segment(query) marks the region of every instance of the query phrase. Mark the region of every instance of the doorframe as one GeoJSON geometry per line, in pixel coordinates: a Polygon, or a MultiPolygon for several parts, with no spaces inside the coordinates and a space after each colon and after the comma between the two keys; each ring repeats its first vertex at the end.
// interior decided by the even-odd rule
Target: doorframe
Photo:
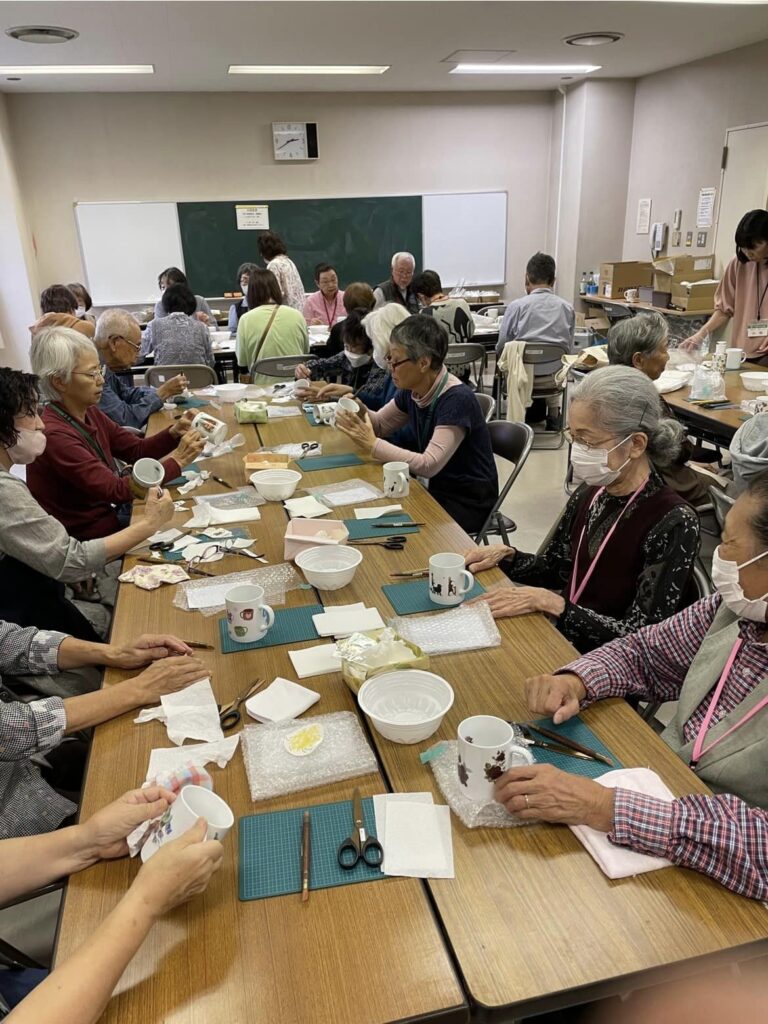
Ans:
{"type": "MultiPolygon", "coordinates": [[[[725,176],[728,167],[722,167],[722,159],[721,166],[717,202],[716,218],[715,222],[716,226],[715,236],[713,240],[712,253],[716,254],[719,241],[720,229],[720,214],[725,176]]],[[[728,147],[729,137],[732,133],[760,128],[768,128],[768,121],[737,126],[726,129],[723,146],[726,150],[728,147]]]]}

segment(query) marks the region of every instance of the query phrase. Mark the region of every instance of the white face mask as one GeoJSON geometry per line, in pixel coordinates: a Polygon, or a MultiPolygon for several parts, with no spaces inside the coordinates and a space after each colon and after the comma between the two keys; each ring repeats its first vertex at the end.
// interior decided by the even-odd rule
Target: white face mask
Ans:
{"type": "Polygon", "coordinates": [[[727,607],[737,616],[758,622],[765,622],[768,615],[768,593],[757,599],[747,598],[740,583],[739,574],[741,569],[768,555],[767,551],[741,564],[721,558],[720,545],[713,552],[712,569],[712,581],[727,607]]]}
{"type": "Polygon", "coordinates": [[[81,306],[78,306],[75,311],[75,316],[79,318],[83,317],[86,312],[85,307],[81,306]]]}
{"type": "Polygon", "coordinates": [[[46,433],[42,430],[31,430],[21,427],[18,431],[18,440],[14,445],[6,449],[9,456],[14,464],[29,465],[44,452],[46,445],[46,433]]]}
{"type": "Polygon", "coordinates": [[[598,449],[590,448],[579,442],[574,441],[571,450],[571,463],[573,470],[573,482],[578,483],[584,483],[590,486],[608,486],[618,478],[621,472],[629,462],[629,458],[617,469],[611,469],[608,464],[608,458],[609,454],[630,438],[630,434],[611,449],[598,449]]]}
{"type": "Polygon", "coordinates": [[[371,353],[353,353],[345,350],[345,356],[353,368],[357,368],[366,365],[371,362],[371,353]]]}

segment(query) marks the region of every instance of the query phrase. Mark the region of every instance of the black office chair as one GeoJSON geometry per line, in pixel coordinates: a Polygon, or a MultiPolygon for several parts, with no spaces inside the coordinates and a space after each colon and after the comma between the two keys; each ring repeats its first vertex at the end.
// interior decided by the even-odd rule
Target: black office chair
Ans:
{"type": "MultiPolygon", "coordinates": [[[[497,420],[488,424],[494,455],[513,463],[513,468],[506,482],[500,491],[494,506],[482,528],[477,534],[475,539],[477,544],[487,544],[488,533],[499,533],[504,544],[508,544],[509,521],[505,521],[506,517],[501,515],[500,509],[512,486],[522,469],[532,448],[534,435],[533,429],[527,424],[497,420]]],[[[511,523],[513,531],[517,527],[511,523]]]]}

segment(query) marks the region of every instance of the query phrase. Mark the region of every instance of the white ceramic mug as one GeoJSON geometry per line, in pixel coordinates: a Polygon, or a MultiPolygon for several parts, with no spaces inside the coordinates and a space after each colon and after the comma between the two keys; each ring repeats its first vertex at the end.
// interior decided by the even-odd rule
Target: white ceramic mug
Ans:
{"type": "Polygon", "coordinates": [[[465,564],[464,556],[452,553],[439,553],[429,558],[429,596],[431,601],[436,604],[446,606],[454,606],[460,604],[468,592],[473,588],[475,580],[471,572],[464,568],[465,564]]]}
{"type": "Polygon", "coordinates": [[[493,307],[486,311],[485,315],[489,320],[495,321],[498,319],[500,311],[498,307],[493,307]]]}
{"type": "Polygon", "coordinates": [[[498,717],[480,715],[467,718],[461,722],[458,729],[458,750],[457,771],[462,793],[473,802],[484,805],[494,801],[494,782],[510,768],[533,763],[534,757],[529,749],[514,743],[514,732],[511,725],[498,717]]]}
{"type": "Polygon", "coordinates": [[[257,585],[240,585],[229,590],[225,595],[225,601],[229,638],[236,643],[250,643],[260,640],[274,624],[274,613],[271,607],[263,603],[264,588],[257,585]]]}
{"type": "Polygon", "coordinates": [[[624,295],[624,300],[628,302],[638,302],[639,293],[638,289],[631,288],[625,290],[624,295]]]}
{"type": "Polygon", "coordinates": [[[336,427],[336,418],[339,412],[350,413],[357,416],[360,414],[360,409],[356,401],[352,398],[348,396],[343,396],[337,402],[330,420],[330,425],[336,427]]]}
{"type": "Polygon", "coordinates": [[[728,348],[726,351],[726,370],[735,370],[739,369],[742,363],[746,360],[747,356],[746,352],[742,349],[738,348],[728,348]]]}
{"type": "Polygon", "coordinates": [[[142,458],[133,464],[130,483],[131,489],[135,496],[142,498],[146,496],[147,491],[151,488],[162,484],[165,474],[164,468],[160,462],[151,458],[142,458]]]}
{"type": "Polygon", "coordinates": [[[195,430],[203,436],[206,440],[216,444],[222,443],[227,438],[228,428],[226,423],[211,416],[204,412],[200,412],[194,418],[191,425],[191,429],[195,430]]]}
{"type": "Polygon", "coordinates": [[[335,401],[330,403],[320,403],[314,406],[314,414],[316,419],[323,424],[331,425],[334,421],[337,404],[335,401]]]}
{"type": "Polygon", "coordinates": [[[206,839],[224,840],[234,823],[234,816],[227,803],[207,788],[192,784],[186,784],[178,793],[176,799],[157,822],[153,822],[149,833],[141,849],[141,861],[146,861],[164,844],[178,838],[192,828],[200,817],[207,822],[206,839]]]}
{"type": "Polygon", "coordinates": [[[383,465],[383,489],[386,496],[391,497],[403,497],[409,495],[409,467],[407,463],[403,462],[390,462],[383,465]]]}

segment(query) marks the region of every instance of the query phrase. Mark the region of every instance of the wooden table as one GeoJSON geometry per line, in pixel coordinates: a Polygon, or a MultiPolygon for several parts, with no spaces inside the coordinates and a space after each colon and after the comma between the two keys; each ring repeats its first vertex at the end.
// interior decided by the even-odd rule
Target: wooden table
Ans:
{"type": "MultiPolygon", "coordinates": [[[[746,960],[766,951],[768,916],[761,905],[735,896],[699,874],[672,868],[616,882],[607,880],[567,828],[541,825],[507,830],[470,830],[452,818],[456,879],[421,882],[399,879],[314,892],[307,909],[291,897],[245,903],[237,902],[235,841],[228,842],[224,867],[204,897],[160,923],[125,975],[105,1019],[126,1024],[141,1021],[320,1021],[465,1020],[469,1000],[474,1020],[508,1020],[655,983],[669,976],[703,971],[719,960],[746,960]],[[450,953],[449,959],[429,907],[433,907],[450,953]],[[463,996],[451,962],[463,981],[463,996]]],[[[371,732],[383,774],[362,779],[364,792],[432,790],[438,802],[444,802],[417,754],[439,738],[454,738],[458,723],[469,714],[488,713],[510,718],[527,716],[522,686],[525,677],[560,666],[574,655],[571,647],[541,615],[500,622],[501,647],[432,659],[432,668],[452,684],[457,700],[437,734],[421,745],[400,747],[371,732]]],[[[435,550],[464,550],[470,540],[416,482],[402,502],[407,512],[429,524],[399,552],[370,547],[351,585],[336,593],[289,592],[289,604],[319,599],[327,606],[359,600],[392,614],[380,588],[390,572],[422,568],[435,550]]],[[[159,723],[133,727],[128,716],[97,729],[84,799],[86,814],[143,778],[150,747],[168,744],[159,723]]],[[[583,718],[626,766],[651,764],[676,794],[706,791],[697,778],[625,703],[613,699],[587,711],[583,718]]],[[[58,950],[62,956],[76,947],[116,901],[136,872],[133,863],[103,864],[71,880],[66,898],[58,950]]],[[[151,627],[214,641],[215,621],[174,610],[168,590],[145,594],[123,587],[117,607],[115,633],[119,641],[151,627]]],[[[235,693],[250,675],[292,674],[285,646],[257,654],[209,655],[215,691],[221,699],[235,693]]],[[[349,450],[349,440],[329,427],[312,428],[298,416],[244,429],[248,445],[320,440],[326,454],[349,450]]],[[[253,812],[238,754],[224,771],[215,771],[216,788],[240,815],[253,812]]],[[[283,507],[269,504],[252,530],[266,546],[270,561],[282,560],[283,507]]],[[[258,805],[261,811],[348,798],[353,784],[339,784],[258,805]]],[[[310,681],[322,694],[321,713],[356,706],[337,673],[310,681]]],[[[368,464],[304,475],[304,486],[358,477],[380,484],[381,465],[368,464]]],[[[241,482],[240,451],[216,463],[217,475],[241,482]]],[[[496,569],[481,578],[485,586],[504,580],[496,569]]]]}
{"type": "Polygon", "coordinates": [[[589,304],[604,306],[609,305],[623,306],[628,309],[640,311],[654,311],[666,316],[673,316],[687,319],[706,318],[711,316],[714,310],[682,310],[654,306],[650,303],[642,302],[631,302],[621,299],[615,299],[597,295],[578,295],[579,299],[589,304]]]}
{"type": "Polygon", "coordinates": [[[738,408],[742,401],[761,397],[760,393],[745,389],[741,384],[740,373],[747,371],[767,372],[767,367],[745,361],[739,370],[726,371],[724,375],[727,400],[737,406],[732,409],[707,409],[687,401],[691,390],[689,386],[664,395],[664,399],[674,410],[677,417],[694,433],[706,439],[727,447],[735,432],[750,416],[738,408]]]}

